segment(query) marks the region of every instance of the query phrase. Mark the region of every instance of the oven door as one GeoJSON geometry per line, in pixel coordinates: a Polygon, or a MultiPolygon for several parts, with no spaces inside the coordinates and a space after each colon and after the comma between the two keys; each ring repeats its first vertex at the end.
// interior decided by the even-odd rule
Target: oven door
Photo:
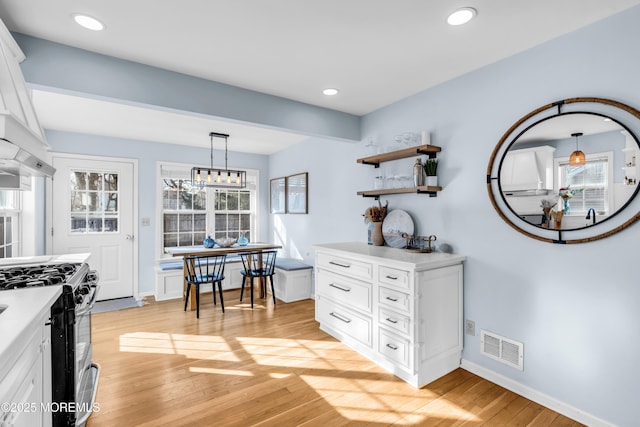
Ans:
{"type": "Polygon", "coordinates": [[[76,345],[75,359],[76,411],[76,426],[83,426],[91,413],[95,398],[99,371],[97,365],[92,363],[91,326],[91,312],[97,296],[99,285],[91,286],[91,292],[84,298],[84,303],[76,307],[75,337],[76,345]]]}

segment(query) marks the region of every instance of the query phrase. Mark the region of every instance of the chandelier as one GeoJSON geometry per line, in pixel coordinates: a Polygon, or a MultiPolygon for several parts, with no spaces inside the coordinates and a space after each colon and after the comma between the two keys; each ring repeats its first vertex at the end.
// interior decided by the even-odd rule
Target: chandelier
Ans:
{"type": "Polygon", "coordinates": [[[191,181],[193,186],[200,187],[235,188],[246,188],[246,171],[228,169],[227,162],[227,156],[228,152],[227,147],[229,135],[221,133],[210,132],[210,168],[195,166],[191,169],[191,181]],[[225,169],[213,168],[213,137],[218,138],[224,138],[225,142],[225,169]]]}

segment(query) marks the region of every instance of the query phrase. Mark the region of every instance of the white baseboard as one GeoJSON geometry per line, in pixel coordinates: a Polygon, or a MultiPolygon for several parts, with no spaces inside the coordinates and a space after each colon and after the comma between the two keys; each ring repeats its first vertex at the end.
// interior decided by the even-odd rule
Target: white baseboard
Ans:
{"type": "Polygon", "coordinates": [[[583,424],[594,427],[614,427],[614,425],[570,405],[504,376],[486,368],[469,361],[462,359],[460,367],[517,394],[557,412],[583,424]]]}

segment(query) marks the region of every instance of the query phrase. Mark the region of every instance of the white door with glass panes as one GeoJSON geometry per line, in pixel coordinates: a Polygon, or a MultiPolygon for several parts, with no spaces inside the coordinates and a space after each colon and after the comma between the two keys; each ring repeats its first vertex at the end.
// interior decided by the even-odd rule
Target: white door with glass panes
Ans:
{"type": "Polygon", "coordinates": [[[134,163],[114,160],[99,160],[89,158],[53,156],[53,165],[56,169],[52,186],[52,254],[79,253],[90,253],[89,266],[98,272],[100,287],[97,300],[103,300],[133,296],[134,290],[134,239],[134,205],[133,200],[134,180],[134,163]]]}

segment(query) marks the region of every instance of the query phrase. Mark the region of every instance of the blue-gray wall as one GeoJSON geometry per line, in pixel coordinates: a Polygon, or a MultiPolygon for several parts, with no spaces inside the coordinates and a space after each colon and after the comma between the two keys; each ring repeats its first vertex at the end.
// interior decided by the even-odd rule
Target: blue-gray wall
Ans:
{"type": "MultiPolygon", "coordinates": [[[[465,254],[464,317],[475,321],[477,330],[484,329],[524,343],[524,371],[521,372],[481,355],[479,336],[465,336],[464,361],[467,366],[490,371],[572,409],[623,427],[638,425],[638,388],[640,373],[636,366],[640,345],[640,279],[635,261],[640,233],[640,223],[601,241],[576,245],[555,245],[534,240],[516,232],[500,219],[490,203],[485,182],[487,166],[495,144],[515,121],[539,106],[568,97],[591,96],[614,99],[640,109],[640,56],[636,54],[640,31],[640,6],[423,92],[363,117],[362,140],[372,136],[382,145],[392,145],[394,135],[407,131],[431,130],[432,143],[442,147],[439,180],[444,189],[435,199],[420,195],[396,195],[387,197],[391,209],[404,209],[412,215],[420,234],[436,234],[439,242],[450,242],[457,253],[465,254]]],[[[372,200],[355,197],[358,190],[373,189],[373,178],[381,170],[356,164],[356,158],[371,154],[363,144],[328,143],[324,141],[307,141],[270,157],[269,168],[272,177],[309,169],[311,203],[308,217],[276,215],[272,235],[288,235],[288,244],[302,254],[312,253],[312,243],[352,240],[366,241],[366,228],[361,215],[372,200]]],[[[408,175],[411,171],[412,158],[389,166],[408,175]]],[[[629,209],[640,211],[638,200],[629,209]]]]}

